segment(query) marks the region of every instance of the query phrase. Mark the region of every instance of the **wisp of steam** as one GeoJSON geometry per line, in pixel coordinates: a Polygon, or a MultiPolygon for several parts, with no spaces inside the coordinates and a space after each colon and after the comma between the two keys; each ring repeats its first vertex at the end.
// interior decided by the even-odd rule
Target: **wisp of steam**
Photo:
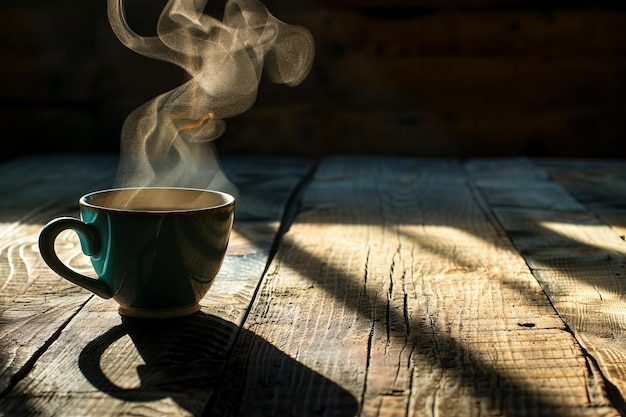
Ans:
{"type": "Polygon", "coordinates": [[[256,100],[258,87],[262,74],[271,82],[294,86],[302,82],[311,69],[314,52],[314,42],[308,30],[300,26],[286,24],[273,16],[262,3],[256,0],[227,0],[222,21],[204,13],[208,0],[168,0],[158,19],[156,36],[140,36],[131,29],[125,17],[123,0],[107,0],[108,19],[115,34],[125,46],[142,55],[175,64],[185,70],[191,78],[182,85],[158,96],[133,111],[124,122],[121,133],[120,159],[115,186],[173,186],[215,189],[230,192],[237,192],[221,170],[213,141],[225,131],[225,119],[239,114],[250,108],[256,100]]]}

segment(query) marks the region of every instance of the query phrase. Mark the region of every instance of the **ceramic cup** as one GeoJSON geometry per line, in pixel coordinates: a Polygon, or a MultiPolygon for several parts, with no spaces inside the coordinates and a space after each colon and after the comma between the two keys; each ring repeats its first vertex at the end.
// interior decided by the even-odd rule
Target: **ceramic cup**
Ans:
{"type": "Polygon", "coordinates": [[[232,196],[222,192],[198,189],[182,188],[149,187],[145,188],[121,188],[94,192],[79,198],[81,220],[71,217],[59,217],[46,224],[40,233],[39,244],[42,257],[51,269],[64,278],[104,298],[113,298],[119,305],[119,314],[126,316],[148,318],[162,318],[183,316],[199,311],[199,302],[210,288],[223,262],[233,224],[235,200],[232,196]],[[55,251],[54,243],[57,236],[67,228],[77,232],[83,253],[90,257],[97,279],[83,275],[71,269],[62,262],[55,251]]]}

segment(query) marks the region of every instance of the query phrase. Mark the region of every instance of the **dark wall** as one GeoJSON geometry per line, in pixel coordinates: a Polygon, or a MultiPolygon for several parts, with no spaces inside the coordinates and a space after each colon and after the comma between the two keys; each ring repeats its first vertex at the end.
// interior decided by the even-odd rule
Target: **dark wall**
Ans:
{"type": "MultiPolygon", "coordinates": [[[[281,20],[306,26],[314,35],[317,59],[307,80],[293,88],[261,82],[257,103],[247,112],[228,120],[227,132],[215,142],[220,153],[266,153],[317,156],[341,152],[379,153],[424,156],[482,156],[527,155],[604,157],[626,157],[626,9],[592,1],[555,3],[505,0],[269,0],[264,3],[281,20]]],[[[184,82],[184,74],[177,67],[137,55],[120,44],[108,25],[105,0],[9,1],[0,1],[0,129],[4,146],[1,159],[32,152],[78,151],[117,152],[121,125],[128,113],[151,98],[184,82]]],[[[163,0],[127,0],[128,16],[132,27],[141,34],[152,34],[163,0]]]]}

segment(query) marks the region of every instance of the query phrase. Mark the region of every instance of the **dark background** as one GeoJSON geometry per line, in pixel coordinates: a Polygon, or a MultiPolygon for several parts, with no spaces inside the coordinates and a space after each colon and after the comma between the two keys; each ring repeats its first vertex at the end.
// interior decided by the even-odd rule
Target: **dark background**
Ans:
{"type": "MultiPolygon", "coordinates": [[[[626,7],[597,1],[542,2],[502,0],[266,0],[265,4],[275,16],[289,23],[305,25],[313,34],[316,46],[316,63],[306,81],[293,88],[262,81],[257,102],[250,111],[228,120],[226,133],[215,142],[220,154],[237,153],[279,154],[316,157],[347,152],[446,157],[509,156],[626,157],[626,7]]],[[[34,152],[118,152],[121,125],[129,112],[148,100],[182,83],[186,77],[177,67],[137,55],[123,46],[113,34],[106,17],[106,0],[4,0],[0,4],[0,129],[3,145],[0,160],[34,152]]],[[[128,18],[133,29],[142,34],[153,34],[164,0],[126,0],[128,18]]],[[[222,0],[209,4],[219,10],[222,0]]]]}

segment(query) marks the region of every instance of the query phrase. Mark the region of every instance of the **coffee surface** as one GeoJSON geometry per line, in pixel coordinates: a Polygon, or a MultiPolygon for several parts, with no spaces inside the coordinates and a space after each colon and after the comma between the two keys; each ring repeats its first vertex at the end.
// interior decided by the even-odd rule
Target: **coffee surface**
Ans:
{"type": "Polygon", "coordinates": [[[84,203],[104,209],[140,211],[153,211],[164,212],[198,210],[223,206],[231,203],[234,199],[227,194],[208,190],[176,188],[158,188],[132,188],[111,190],[95,193],[84,197],[84,203]]]}

